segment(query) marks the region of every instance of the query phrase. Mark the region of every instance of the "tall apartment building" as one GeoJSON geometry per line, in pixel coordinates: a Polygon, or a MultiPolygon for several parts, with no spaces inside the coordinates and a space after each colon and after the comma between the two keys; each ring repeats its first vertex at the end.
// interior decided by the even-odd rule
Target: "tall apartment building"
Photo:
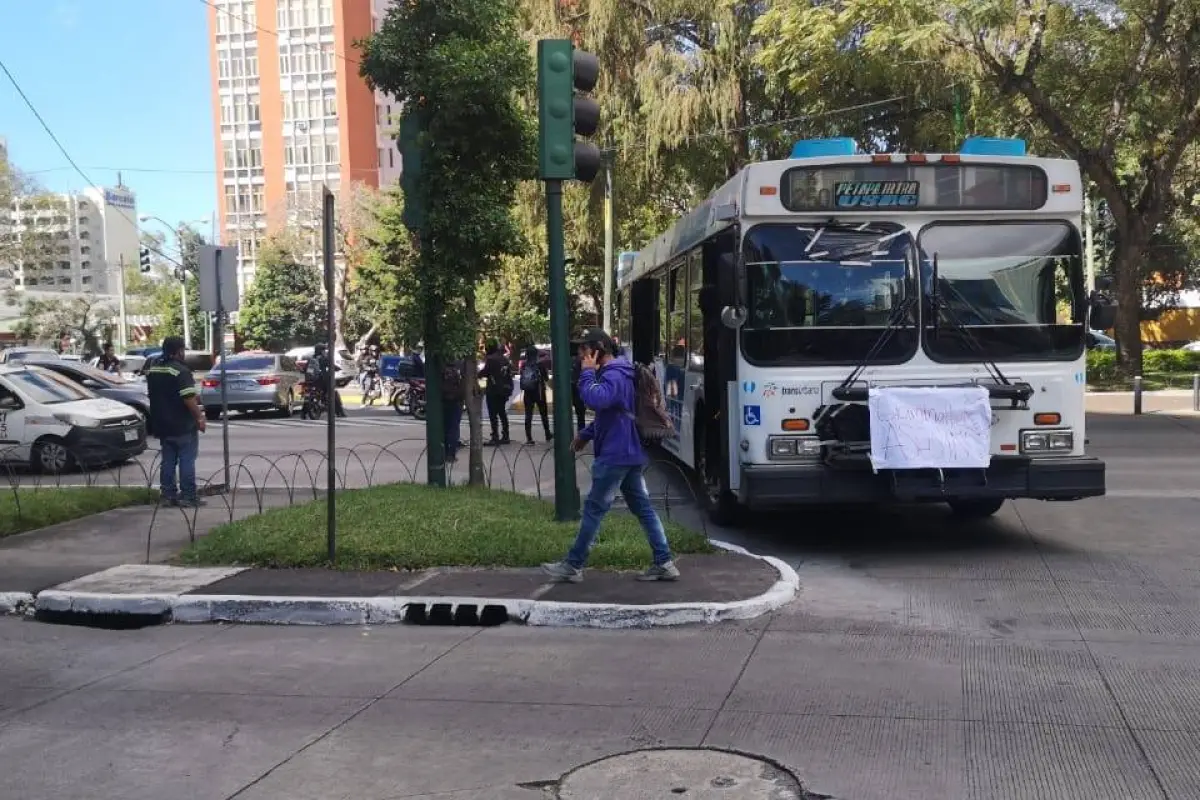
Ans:
{"type": "Polygon", "coordinates": [[[114,296],[119,290],[118,278],[120,265],[132,266],[138,263],[139,240],[135,195],[125,186],[108,188],[93,187],[74,194],[43,194],[14,198],[7,212],[8,229],[23,243],[19,249],[21,260],[0,266],[0,286],[26,292],[51,292],[114,296]]]}
{"type": "Polygon", "coordinates": [[[323,185],[340,194],[356,183],[378,186],[396,182],[401,165],[389,132],[394,108],[389,98],[372,92],[359,75],[355,42],[376,30],[390,0],[215,0],[209,11],[213,102],[217,152],[220,229],[223,244],[239,246],[239,289],[243,292],[252,280],[260,241],[268,233],[289,225],[312,232],[310,257],[315,264],[320,259],[319,212],[323,185]]]}

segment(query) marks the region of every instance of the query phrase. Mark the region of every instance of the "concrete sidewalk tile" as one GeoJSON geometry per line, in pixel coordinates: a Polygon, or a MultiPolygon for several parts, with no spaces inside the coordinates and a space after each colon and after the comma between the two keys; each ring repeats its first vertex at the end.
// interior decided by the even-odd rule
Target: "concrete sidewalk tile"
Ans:
{"type": "Polygon", "coordinates": [[[1090,647],[1102,673],[1131,727],[1135,728],[1175,731],[1185,730],[1200,733],[1200,645],[1091,643],[1090,647]]]}
{"type": "Polygon", "coordinates": [[[117,566],[70,581],[52,588],[58,591],[123,594],[181,594],[210,584],[241,572],[242,567],[208,568],[196,568],[149,564],[127,564],[117,566]]]}
{"type": "Polygon", "coordinates": [[[531,598],[547,585],[547,577],[537,568],[525,569],[504,569],[448,570],[442,571],[412,587],[400,587],[393,593],[398,595],[517,599],[522,598],[531,598]]]}
{"type": "Polygon", "coordinates": [[[731,711],[796,714],[908,717],[932,719],[962,719],[964,710],[962,672],[964,641],[954,636],[848,636],[768,631],[763,638],[724,707],[731,711]]]}
{"type": "Polygon", "coordinates": [[[803,563],[798,570],[800,578],[800,590],[795,601],[773,613],[769,629],[813,633],[860,633],[865,635],[912,631],[919,620],[910,608],[908,588],[905,584],[873,578],[859,571],[847,569],[841,565],[833,566],[824,565],[810,569],[803,563]]]}
{"type": "Polygon", "coordinates": [[[1134,730],[1134,735],[1145,753],[1151,768],[1161,782],[1169,800],[1193,800],[1200,792],[1200,759],[1196,758],[1200,750],[1200,733],[1185,732],[1134,730]]]}
{"type": "Polygon", "coordinates": [[[387,571],[369,572],[346,571],[318,568],[298,568],[294,569],[249,569],[187,592],[194,595],[238,595],[304,597],[370,597],[390,595],[408,577],[408,573],[387,571]]]}
{"type": "Polygon", "coordinates": [[[734,625],[711,627],[678,629],[665,636],[660,630],[592,631],[573,629],[535,629],[507,626],[486,630],[439,661],[437,668],[419,675],[396,692],[396,697],[450,700],[478,700],[498,698],[517,703],[568,703],[717,709],[722,703],[758,638],[753,629],[734,625]]]}
{"type": "Polygon", "coordinates": [[[0,771],[0,797],[66,800],[161,800],[168,797],[195,800],[223,800],[361,707],[362,701],[350,699],[289,698],[90,691],[61,698],[10,718],[0,729],[0,747],[6,767],[0,771]]]}
{"type": "Polygon", "coordinates": [[[292,695],[369,698],[381,694],[419,671],[473,633],[471,629],[453,628],[279,627],[265,637],[254,627],[234,626],[224,633],[219,647],[181,650],[99,684],[106,689],[132,689],[165,692],[214,692],[255,696],[292,695]]]}
{"type": "MultiPolygon", "coordinates": [[[[503,693],[496,691],[497,702],[465,703],[382,700],[239,796],[239,800],[328,800],[334,797],[434,797],[493,798],[523,782],[556,780],[573,767],[608,755],[650,746],[697,746],[714,712],[697,710],[526,705],[503,702],[503,693]]],[[[530,800],[539,796],[537,791],[523,790],[530,800]]]]}
{"type": "MultiPolygon", "coordinates": [[[[1180,536],[1180,531],[1195,531],[1200,504],[1196,499],[1165,498],[1156,496],[1141,498],[1111,496],[1092,498],[1075,503],[1048,503],[1036,501],[1019,501],[1021,516],[1042,548],[1067,553],[1120,553],[1148,556],[1196,555],[1195,543],[1189,538],[1180,536]]],[[[1120,485],[1109,478],[1115,489],[1120,485]]]]}
{"type": "Polygon", "coordinates": [[[1092,641],[1109,641],[1151,639],[1200,643],[1200,589],[1192,587],[1162,587],[1147,585],[1104,583],[1073,583],[1063,582],[1059,585],[1085,639],[1092,641]]]}
{"type": "Polygon", "coordinates": [[[1035,723],[1121,727],[1124,723],[1085,643],[996,640],[974,639],[968,643],[963,677],[967,719],[991,722],[1035,723]]]}
{"type": "Polygon", "coordinates": [[[762,714],[722,711],[705,741],[706,746],[730,748],[769,756],[795,771],[807,790],[843,800],[894,800],[898,798],[934,798],[950,800],[964,797],[963,722],[813,715],[762,714]]]}
{"type": "Polygon", "coordinates": [[[30,688],[58,691],[69,690],[142,664],[176,650],[224,635],[225,631],[219,628],[187,628],[179,626],[156,626],[139,630],[113,631],[71,626],[53,626],[10,619],[0,630],[0,693],[30,688]]]}
{"type": "Polygon", "coordinates": [[[1161,800],[1162,794],[1130,731],[1125,729],[1027,725],[970,722],[966,730],[969,791],[966,796],[974,800],[992,800],[996,798],[1087,798],[1091,800],[1161,800]]]}
{"type": "Polygon", "coordinates": [[[1126,584],[1142,584],[1159,587],[1180,586],[1200,587],[1200,556],[1146,556],[1135,553],[1126,554],[1113,552],[1081,552],[1077,553],[1049,553],[1044,556],[1047,566],[1056,581],[1075,583],[1100,582],[1126,584]]]}

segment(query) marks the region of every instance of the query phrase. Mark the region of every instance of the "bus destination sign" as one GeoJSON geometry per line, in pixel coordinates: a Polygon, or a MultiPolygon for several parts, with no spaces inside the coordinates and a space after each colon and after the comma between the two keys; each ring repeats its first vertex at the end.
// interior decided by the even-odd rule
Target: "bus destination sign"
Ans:
{"type": "Polygon", "coordinates": [[[915,208],[919,205],[920,185],[918,181],[855,181],[835,183],[835,200],[837,209],[874,208],[886,208],[890,207],[915,208]]]}

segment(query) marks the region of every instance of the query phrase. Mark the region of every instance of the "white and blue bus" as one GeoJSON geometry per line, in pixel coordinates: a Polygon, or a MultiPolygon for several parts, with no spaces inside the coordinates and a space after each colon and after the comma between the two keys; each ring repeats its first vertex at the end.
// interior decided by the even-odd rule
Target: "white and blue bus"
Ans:
{"type": "Polygon", "coordinates": [[[1022,140],[975,137],[954,154],[860,154],[851,138],[797,142],[790,159],[750,164],[639,253],[617,273],[617,334],[634,360],[654,366],[676,428],[665,448],[696,473],[713,519],[726,522],[741,509],[824,503],[947,502],[959,515],[988,516],[1008,498],[1068,500],[1105,494],[1105,464],[1084,454],[1085,340],[1089,325],[1108,327],[1116,310],[1110,299],[1085,287],[1082,260],[1083,183],[1075,161],[1028,157],[1022,140]],[[868,399],[873,387],[952,387],[984,387],[991,406],[990,442],[982,469],[879,470],[871,457],[868,399]]]}

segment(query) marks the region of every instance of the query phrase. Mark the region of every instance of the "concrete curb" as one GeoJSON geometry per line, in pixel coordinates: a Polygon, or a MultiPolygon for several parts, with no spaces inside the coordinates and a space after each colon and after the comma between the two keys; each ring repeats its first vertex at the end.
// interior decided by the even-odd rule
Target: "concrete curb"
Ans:
{"type": "Polygon", "coordinates": [[[0,616],[11,615],[25,615],[32,612],[35,602],[35,598],[31,593],[23,592],[0,592],[0,616]]]}
{"type": "Polygon", "coordinates": [[[754,554],[736,545],[714,541],[716,547],[769,563],[780,576],[769,590],[752,598],[729,602],[703,602],[648,605],[597,604],[519,599],[429,596],[332,598],[183,594],[120,594],[47,590],[37,596],[34,608],[39,612],[98,614],[158,615],[168,613],[173,622],[188,623],[223,622],[284,625],[374,625],[406,622],[410,607],[441,608],[449,620],[458,616],[460,608],[474,616],[503,608],[508,621],[537,626],[602,628],[609,629],[644,628],[751,619],[776,610],[792,600],[799,588],[799,576],[788,564],[776,558],[754,554]]]}

